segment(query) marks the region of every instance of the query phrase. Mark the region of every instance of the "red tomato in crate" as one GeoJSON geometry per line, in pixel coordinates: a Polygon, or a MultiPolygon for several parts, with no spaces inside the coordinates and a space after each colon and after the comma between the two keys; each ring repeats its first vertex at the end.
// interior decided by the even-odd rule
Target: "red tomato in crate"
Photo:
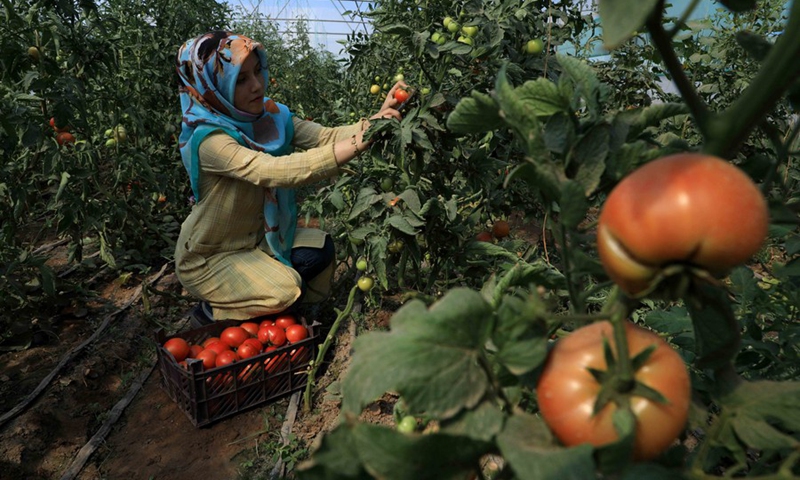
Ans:
{"type": "Polygon", "coordinates": [[[258,338],[261,343],[265,345],[270,344],[276,346],[282,346],[286,341],[286,335],[284,330],[277,326],[267,326],[259,330],[258,338]]]}
{"type": "Polygon", "coordinates": [[[239,359],[237,354],[231,350],[226,350],[216,355],[215,366],[218,367],[228,365],[235,362],[239,359]]]}
{"type": "Polygon", "coordinates": [[[263,320],[259,325],[259,330],[262,329],[267,326],[271,326],[275,325],[275,322],[272,320],[263,320]]]}
{"type": "Polygon", "coordinates": [[[180,362],[186,359],[190,352],[190,347],[188,343],[183,338],[175,337],[168,340],[164,343],[164,347],[174,358],[176,362],[180,362]]]}
{"type": "Polygon", "coordinates": [[[246,345],[250,345],[260,353],[263,351],[263,344],[256,338],[248,338],[248,339],[244,341],[240,347],[240,348],[246,345]]]}
{"type": "Polygon", "coordinates": [[[221,341],[219,337],[210,337],[202,342],[201,344],[203,348],[208,348],[208,346],[212,343],[221,341]]]}
{"type": "MultiPolygon", "coordinates": [[[[615,348],[611,322],[601,321],[579,328],[557,342],[549,354],[536,389],[540,412],[546,423],[563,444],[571,446],[587,443],[597,446],[606,445],[619,439],[613,424],[613,416],[618,407],[614,402],[607,403],[597,414],[592,413],[601,387],[589,369],[606,370],[607,365],[604,353],[604,338],[615,348]]],[[[629,395],[631,408],[636,418],[634,456],[638,460],[652,459],[668,448],[683,430],[687,420],[691,394],[690,379],[684,362],[675,350],[655,333],[626,321],[625,327],[630,356],[635,356],[651,346],[656,347],[648,359],[634,374],[635,380],[661,393],[668,403],[661,403],[641,396],[629,395]]]]}
{"type": "Polygon", "coordinates": [[[219,355],[221,353],[224,351],[231,351],[231,347],[225,343],[221,341],[217,341],[212,343],[211,343],[205,348],[212,350],[219,355]]]}
{"type": "Polygon", "coordinates": [[[276,318],[275,322],[275,326],[285,330],[288,326],[296,324],[297,322],[294,316],[289,314],[285,314],[276,318]]]}
{"type": "Polygon", "coordinates": [[[732,268],[746,261],[759,250],[766,236],[769,220],[767,204],[760,190],[744,172],[729,162],[712,156],[695,153],[683,153],[664,157],[645,164],[623,179],[612,191],[602,208],[598,223],[597,240],[601,263],[611,279],[632,296],[647,290],[663,268],[671,264],[684,264],[701,268],[716,276],[724,275],[732,268]]]}
{"type": "Polygon", "coordinates": [[[245,359],[250,358],[259,354],[260,353],[260,349],[255,348],[252,344],[248,343],[244,343],[235,351],[241,360],[245,359]]]}
{"type": "Polygon", "coordinates": [[[295,325],[291,325],[286,328],[286,338],[289,343],[295,343],[303,340],[308,338],[308,330],[302,325],[297,324],[295,325]]]}
{"type": "Polygon", "coordinates": [[[196,359],[203,361],[203,368],[206,370],[216,367],[216,362],[217,352],[211,349],[205,349],[197,355],[196,359]]]}
{"type": "Polygon", "coordinates": [[[252,337],[256,337],[259,329],[259,325],[253,322],[245,322],[240,325],[240,327],[247,331],[250,336],[252,337]]]}
{"type": "Polygon", "coordinates": [[[189,358],[197,358],[197,355],[205,349],[200,345],[191,345],[190,347],[190,351],[188,357],[189,358]]]}
{"type": "Polygon", "coordinates": [[[246,340],[250,336],[248,332],[244,328],[236,326],[232,326],[224,329],[220,335],[220,340],[233,348],[239,347],[245,339],[246,340]]]}

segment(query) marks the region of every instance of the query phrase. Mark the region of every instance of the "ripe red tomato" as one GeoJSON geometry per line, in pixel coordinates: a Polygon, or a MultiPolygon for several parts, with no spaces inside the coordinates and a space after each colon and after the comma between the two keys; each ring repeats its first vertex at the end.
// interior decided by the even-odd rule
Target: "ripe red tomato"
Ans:
{"type": "Polygon", "coordinates": [[[475,236],[476,241],[484,242],[488,242],[491,243],[492,241],[492,235],[491,233],[487,231],[484,231],[479,233],[475,236]]]}
{"type": "Polygon", "coordinates": [[[215,365],[217,367],[228,365],[235,362],[239,359],[236,353],[231,350],[227,350],[220,353],[216,356],[215,365]]]}
{"type": "Polygon", "coordinates": [[[250,345],[257,350],[257,353],[261,353],[263,350],[263,346],[261,342],[256,338],[248,338],[248,339],[244,341],[240,347],[247,345],[250,345]]]}
{"type": "Polygon", "coordinates": [[[236,353],[240,359],[245,359],[250,358],[259,354],[260,352],[260,347],[258,349],[249,343],[244,343],[237,348],[236,353]]]}
{"type": "Polygon", "coordinates": [[[277,317],[274,324],[280,328],[285,329],[289,326],[297,323],[295,317],[289,314],[284,314],[278,317],[277,317]]]}
{"type": "Polygon", "coordinates": [[[208,350],[212,350],[219,354],[224,351],[230,351],[231,347],[223,341],[219,340],[209,344],[206,348],[208,350]]]}
{"type": "Polygon", "coordinates": [[[180,362],[186,359],[190,351],[190,347],[188,343],[183,338],[175,337],[168,340],[164,343],[164,348],[174,357],[176,362],[180,362]]]}
{"type": "Polygon", "coordinates": [[[192,345],[191,344],[189,353],[187,358],[197,358],[197,355],[205,349],[200,345],[192,345]]]}
{"type": "Polygon", "coordinates": [[[259,329],[259,325],[254,322],[245,322],[240,325],[240,327],[247,331],[250,336],[253,337],[257,336],[257,333],[259,329]]]}
{"type": "Polygon", "coordinates": [[[408,91],[401,89],[397,89],[394,94],[394,98],[400,103],[404,102],[408,99],[410,95],[408,91]]]}
{"type": "Polygon", "coordinates": [[[303,325],[295,324],[296,325],[291,325],[286,328],[285,333],[286,338],[289,343],[295,343],[303,340],[308,337],[308,330],[303,325]]]}
{"type": "MultiPolygon", "coordinates": [[[[603,349],[604,337],[615,348],[611,324],[605,320],[578,329],[556,343],[547,360],[537,387],[537,395],[540,411],[547,424],[563,444],[570,446],[588,443],[598,447],[615,441],[618,437],[611,418],[618,407],[614,402],[609,403],[596,415],[592,415],[600,386],[588,369],[605,370],[607,366],[603,349]]],[[[653,344],[655,349],[650,357],[635,374],[636,380],[661,393],[668,401],[664,404],[639,396],[630,396],[631,409],[636,417],[634,457],[641,460],[654,458],[670,446],[684,428],[687,420],[691,391],[690,381],[685,364],[679,355],[655,333],[626,322],[625,327],[631,358],[653,344]]]]}
{"type": "Polygon", "coordinates": [[[249,333],[243,328],[238,326],[226,327],[221,333],[220,336],[221,341],[229,345],[230,347],[235,348],[239,347],[243,341],[249,338],[249,333]]]}
{"type": "Polygon", "coordinates": [[[688,264],[705,269],[714,275],[723,275],[731,268],[744,262],[758,251],[766,236],[769,220],[766,202],[760,191],[747,175],[735,166],[716,157],[693,153],[684,153],[665,157],[644,165],[622,180],[613,190],[604,204],[599,220],[597,237],[600,259],[610,278],[629,294],[634,295],[647,289],[662,267],[672,264],[688,264]]]}
{"type": "Polygon", "coordinates": [[[275,325],[276,326],[267,327],[266,330],[269,343],[275,346],[281,346],[285,344],[287,339],[285,330],[275,325]]]}
{"type": "Polygon", "coordinates": [[[65,131],[57,133],[56,140],[59,145],[67,145],[72,144],[76,141],[74,135],[65,131]]]}
{"type": "Polygon", "coordinates": [[[510,228],[509,223],[505,220],[498,220],[493,223],[492,232],[495,237],[499,239],[504,238],[508,236],[510,232],[510,228]]]}
{"type": "Polygon", "coordinates": [[[275,325],[275,322],[272,320],[263,320],[259,325],[259,330],[264,328],[266,326],[271,326],[275,325]]]}
{"type": "Polygon", "coordinates": [[[210,337],[202,342],[201,344],[203,348],[208,348],[209,345],[215,342],[221,341],[219,337],[210,337]]]}
{"type": "Polygon", "coordinates": [[[204,369],[210,369],[216,367],[216,362],[217,352],[211,349],[205,349],[197,355],[196,359],[202,361],[204,369]]]}

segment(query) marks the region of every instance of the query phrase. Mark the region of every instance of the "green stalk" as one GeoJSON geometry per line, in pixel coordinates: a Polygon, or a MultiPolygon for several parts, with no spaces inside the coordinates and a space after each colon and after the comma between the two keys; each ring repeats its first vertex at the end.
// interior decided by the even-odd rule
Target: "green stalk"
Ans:
{"type": "Polygon", "coordinates": [[[663,19],[663,2],[658,7],[658,14],[653,15],[647,20],[646,25],[651,35],[652,42],[660,53],[667,69],[670,73],[680,93],[690,110],[704,139],[708,140],[709,120],[709,111],[705,103],[695,89],[693,84],[686,75],[681,62],[677,56],[673,47],[671,37],[665,30],[662,23],[663,19]]]}
{"type": "Polygon", "coordinates": [[[341,311],[337,311],[337,316],[319,351],[317,356],[310,368],[308,374],[308,378],[304,394],[304,412],[307,413],[311,411],[311,393],[315,380],[316,374],[334,338],[343,319],[349,317],[353,307],[355,295],[358,290],[358,286],[356,285],[351,288],[345,309],[341,311]]]}
{"type": "Polygon", "coordinates": [[[616,347],[616,365],[618,385],[632,385],[634,380],[634,376],[627,339],[625,327],[627,309],[626,309],[622,298],[615,296],[612,303],[610,319],[613,329],[614,342],[616,347]]]}
{"type": "Polygon", "coordinates": [[[784,94],[786,90],[800,75],[800,2],[794,1],[792,5],[789,18],[783,32],[770,50],[757,75],[736,101],[717,118],[712,121],[710,126],[711,134],[706,140],[704,152],[723,157],[732,156],[763,116],[772,109],[775,104],[784,94]]]}
{"type": "Polygon", "coordinates": [[[692,0],[681,16],[670,31],[668,35],[672,39],[680,30],[680,29],[686,22],[699,4],[701,0],[692,0]]]}

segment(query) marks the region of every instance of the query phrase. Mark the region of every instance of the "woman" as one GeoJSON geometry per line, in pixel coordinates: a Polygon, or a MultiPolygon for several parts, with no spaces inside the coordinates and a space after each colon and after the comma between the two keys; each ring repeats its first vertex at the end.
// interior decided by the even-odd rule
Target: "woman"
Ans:
{"type": "MultiPolygon", "coordinates": [[[[266,55],[262,45],[244,36],[218,30],[187,41],[180,49],[177,60],[177,71],[182,84],[179,91],[183,115],[180,150],[197,202],[182,226],[175,253],[176,275],[187,291],[202,300],[194,312],[193,326],[224,319],[242,320],[283,311],[303,297],[303,301],[320,301],[329,293],[335,258],[332,240],[321,230],[297,228],[297,210],[293,188],[336,175],[341,167],[369,147],[362,137],[370,122],[364,118],[358,125],[330,128],[294,117],[287,107],[264,97],[269,80],[266,55]],[[302,152],[292,153],[294,147],[301,148],[302,152]]],[[[402,118],[392,94],[404,83],[400,82],[391,89],[379,112],[370,118],[402,118]]]]}

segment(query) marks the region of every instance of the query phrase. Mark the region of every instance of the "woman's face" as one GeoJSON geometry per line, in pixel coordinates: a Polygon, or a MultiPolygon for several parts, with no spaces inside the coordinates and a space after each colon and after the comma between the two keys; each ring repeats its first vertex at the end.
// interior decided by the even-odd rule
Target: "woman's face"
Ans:
{"type": "Polygon", "coordinates": [[[263,76],[259,59],[255,52],[251,52],[247,57],[243,63],[236,81],[234,96],[234,106],[238,109],[251,114],[258,115],[262,113],[264,108],[265,81],[263,76]]]}

